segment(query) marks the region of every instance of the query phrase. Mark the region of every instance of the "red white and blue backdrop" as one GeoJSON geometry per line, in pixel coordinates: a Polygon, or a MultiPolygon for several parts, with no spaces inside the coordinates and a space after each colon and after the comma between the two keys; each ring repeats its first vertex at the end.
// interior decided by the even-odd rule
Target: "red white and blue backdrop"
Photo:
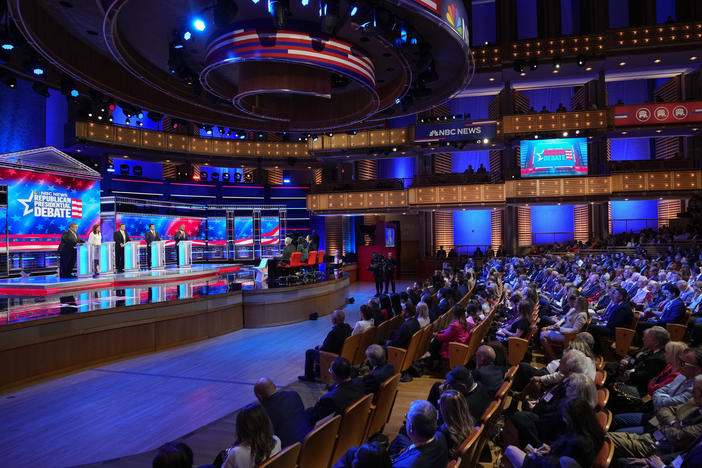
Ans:
{"type": "MultiPolygon", "coordinates": [[[[170,216],[166,215],[118,213],[116,217],[116,225],[118,226],[123,222],[127,232],[132,240],[138,240],[144,243],[145,235],[148,230],[150,224],[154,224],[155,230],[160,236],[162,240],[166,241],[166,246],[174,245],[174,233],[179,230],[181,225],[185,225],[185,231],[188,236],[188,240],[192,241],[194,245],[204,245],[206,240],[206,218],[170,216]]],[[[112,232],[103,232],[103,240],[107,241],[112,239],[112,232]]]]}

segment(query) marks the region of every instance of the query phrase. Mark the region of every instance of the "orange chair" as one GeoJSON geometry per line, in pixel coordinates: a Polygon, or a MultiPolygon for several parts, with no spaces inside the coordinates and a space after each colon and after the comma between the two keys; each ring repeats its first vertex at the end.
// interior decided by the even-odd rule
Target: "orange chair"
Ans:
{"type": "Polygon", "coordinates": [[[341,420],[341,416],[337,415],[331,418],[325,419],[323,423],[317,425],[304,439],[298,463],[299,468],[328,468],[334,448],[334,444],[338,431],[341,420]]]}
{"type": "Polygon", "coordinates": [[[614,453],[614,445],[612,441],[606,438],[605,439],[604,443],[595,460],[593,463],[592,468],[608,468],[612,460],[614,453]]]}
{"type": "Polygon", "coordinates": [[[337,437],[335,447],[331,460],[332,465],[338,461],[344,453],[352,447],[362,445],[369,420],[371,406],[372,394],[367,394],[347,408],[344,412],[337,437]]]}
{"type": "Polygon", "coordinates": [[[602,429],[606,432],[608,431],[610,426],[613,419],[613,414],[607,409],[601,409],[595,414],[602,429]]]}
{"type": "Polygon", "coordinates": [[[378,390],[375,394],[371,415],[366,434],[364,440],[376,433],[382,431],[390,416],[393,408],[397,393],[397,389],[399,385],[401,377],[401,373],[397,373],[381,384],[378,390]]]}
{"type": "Polygon", "coordinates": [[[317,262],[317,251],[310,251],[308,255],[307,265],[315,265],[317,262]]]}
{"type": "Polygon", "coordinates": [[[286,448],[260,465],[259,468],[288,468],[297,466],[298,457],[301,450],[301,443],[298,442],[286,448]]]}

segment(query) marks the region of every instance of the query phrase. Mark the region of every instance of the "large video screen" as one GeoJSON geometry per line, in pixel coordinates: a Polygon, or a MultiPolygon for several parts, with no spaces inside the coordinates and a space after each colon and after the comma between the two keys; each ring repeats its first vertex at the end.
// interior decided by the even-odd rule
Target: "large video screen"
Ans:
{"type": "Polygon", "coordinates": [[[234,217],[234,235],[235,245],[238,246],[253,245],[253,219],[250,217],[234,217]]]}
{"type": "Polygon", "coordinates": [[[588,172],[587,149],[587,138],[565,138],[563,139],[531,140],[521,140],[520,145],[520,165],[522,177],[586,176],[588,172]]]}
{"type": "MultiPolygon", "coordinates": [[[[205,219],[185,217],[144,214],[139,214],[117,213],[117,225],[124,223],[127,232],[132,240],[144,240],[146,231],[149,231],[149,224],[154,224],[155,230],[160,236],[162,240],[167,241],[166,245],[170,245],[169,241],[173,241],[173,237],[176,231],[184,224],[188,240],[195,241],[195,244],[204,243],[206,234],[205,223],[205,219]]],[[[112,240],[112,233],[103,232],[103,240],[112,240]]]]}
{"type": "Polygon", "coordinates": [[[280,243],[280,220],[278,216],[271,217],[263,216],[261,219],[261,245],[274,245],[280,243]]]}
{"type": "Polygon", "coordinates": [[[211,245],[224,245],[226,242],[226,218],[208,218],[207,224],[208,232],[208,243],[211,245]]]}
{"type": "Polygon", "coordinates": [[[100,224],[100,181],[49,173],[26,171],[4,168],[0,168],[0,183],[8,186],[8,203],[7,218],[10,249],[39,250],[51,249],[59,245],[61,235],[71,223],[78,223],[78,235],[87,238],[94,224],[100,224]]]}

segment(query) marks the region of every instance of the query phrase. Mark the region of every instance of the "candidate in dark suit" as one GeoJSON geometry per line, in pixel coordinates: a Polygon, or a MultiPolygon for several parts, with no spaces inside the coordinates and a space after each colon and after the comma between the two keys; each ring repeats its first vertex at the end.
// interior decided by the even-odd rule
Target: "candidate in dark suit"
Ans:
{"type": "Polygon", "coordinates": [[[185,225],[180,225],[179,230],[174,233],[175,246],[176,256],[176,264],[179,265],[180,263],[178,244],[182,241],[184,241],[188,239],[187,233],[185,231],[185,225]]]}
{"type": "Polygon", "coordinates": [[[332,414],[341,415],[347,408],[365,395],[361,381],[351,379],[351,365],[347,359],[340,357],[333,361],[330,371],[334,380],[334,384],[327,393],[321,397],[315,405],[307,410],[311,424],[313,425],[318,421],[332,414]]]}
{"type": "Polygon", "coordinates": [[[617,327],[630,327],[634,316],[633,312],[630,305],[627,301],[628,296],[625,289],[621,287],[615,287],[610,291],[611,301],[604,313],[601,322],[590,326],[588,330],[595,339],[594,351],[598,354],[602,353],[599,337],[604,336],[615,337],[615,332],[617,327]]]}
{"type": "Polygon", "coordinates": [[[124,272],[125,254],[125,247],[126,243],[130,241],[129,235],[126,231],[126,227],[123,223],[119,225],[119,229],[113,234],[113,239],[115,243],[115,264],[117,272],[120,273],[124,272]]]}
{"type": "Polygon", "coordinates": [[[58,249],[59,257],[59,276],[62,278],[70,278],[74,277],[73,272],[76,262],[77,253],[76,250],[76,246],[85,242],[77,235],[78,223],[71,223],[66,231],[63,232],[58,249]]]}
{"type": "Polygon", "coordinates": [[[151,243],[155,241],[161,241],[160,234],[155,231],[155,225],[150,223],[149,230],[145,234],[145,240],[147,247],[147,263],[148,269],[151,269],[151,243]]]}
{"type": "Polygon", "coordinates": [[[366,394],[377,392],[381,384],[394,375],[395,371],[393,364],[386,362],[386,355],[385,351],[380,345],[372,344],[366,349],[366,358],[368,363],[371,367],[371,371],[362,378],[364,389],[366,394]]]}
{"type": "Polygon", "coordinates": [[[646,329],[656,325],[666,327],[668,323],[681,323],[685,316],[686,312],[686,306],[684,302],[680,297],[680,290],[674,283],[667,283],[662,286],[662,290],[668,301],[664,307],[660,317],[655,317],[640,321],[637,327],[637,331],[641,332],[646,329]]]}
{"type": "Polygon", "coordinates": [[[420,328],[419,323],[414,315],[415,313],[415,309],[410,307],[404,307],[402,313],[402,315],[405,320],[398,330],[394,331],[391,339],[387,341],[387,345],[400,348],[407,349],[412,337],[420,328]]]}
{"type": "Polygon", "coordinates": [[[262,406],[266,411],[273,425],[274,432],[280,439],[283,448],[303,441],[305,437],[312,427],[300,396],[297,392],[289,390],[277,391],[275,384],[267,378],[261,378],[254,386],[254,393],[262,406]]]}
{"type": "Polygon", "coordinates": [[[341,310],[335,310],[332,314],[331,318],[332,324],[332,330],[329,332],[322,345],[306,351],[305,362],[305,375],[297,377],[301,381],[314,381],[316,376],[320,374],[315,369],[319,363],[319,352],[324,351],[340,355],[345,339],[351,335],[352,329],[349,325],[345,323],[345,313],[341,310]]]}
{"type": "Polygon", "coordinates": [[[482,384],[489,396],[493,398],[504,382],[505,369],[501,366],[499,366],[494,363],[496,356],[494,349],[488,345],[483,345],[478,348],[475,356],[476,368],[472,371],[472,375],[475,382],[482,384]]]}

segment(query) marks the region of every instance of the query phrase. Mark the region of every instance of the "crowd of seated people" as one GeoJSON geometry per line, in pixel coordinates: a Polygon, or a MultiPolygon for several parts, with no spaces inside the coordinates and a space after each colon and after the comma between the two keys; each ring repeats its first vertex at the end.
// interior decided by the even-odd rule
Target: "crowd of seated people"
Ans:
{"type": "MultiPolygon", "coordinates": [[[[334,461],[336,467],[442,467],[460,455],[459,447],[483,418],[504,382],[510,338],[528,338],[531,351],[545,354],[545,362],[533,362],[528,353],[511,374],[510,403],[501,409],[502,433],[490,435],[512,466],[591,466],[606,442],[614,447],[614,466],[702,466],[702,349],[698,348],[702,337],[702,258],[698,246],[675,247],[668,255],[652,259],[643,252],[629,255],[618,252],[590,254],[544,255],[486,259],[479,269],[471,259],[460,271],[446,265],[425,281],[417,283],[398,294],[373,298],[361,306],[361,319],[352,330],[340,310],[332,314],[332,330],[318,350],[308,350],[305,380],[316,380],[319,349],[339,353],[346,338],[401,315],[402,321],[386,342],[367,347],[365,365],[357,368],[340,356],[331,365],[333,384],[314,406],[305,409],[296,392],[278,391],[269,379],[262,379],[253,390],[259,402],[241,411],[234,443],[219,460],[223,466],[254,466],[292,443],[301,441],[314,424],[328,415],[341,414],[362,396],[378,391],[379,385],[398,371],[387,360],[385,346],[407,347],[413,334],[443,317],[447,326],[435,333],[422,361],[426,371],[443,372],[448,359],[447,344],[466,344],[486,320],[493,320],[491,329],[468,363],[448,370],[443,381],[432,386],[425,400],[413,401],[399,435],[389,444],[373,438],[334,461]],[[618,328],[631,329],[634,336],[630,352],[623,354],[614,349],[618,328]],[[671,340],[670,324],[687,326],[690,338],[671,340]],[[600,416],[604,411],[612,415],[606,425],[600,416]]],[[[166,447],[161,455],[183,450],[166,447]]]]}

